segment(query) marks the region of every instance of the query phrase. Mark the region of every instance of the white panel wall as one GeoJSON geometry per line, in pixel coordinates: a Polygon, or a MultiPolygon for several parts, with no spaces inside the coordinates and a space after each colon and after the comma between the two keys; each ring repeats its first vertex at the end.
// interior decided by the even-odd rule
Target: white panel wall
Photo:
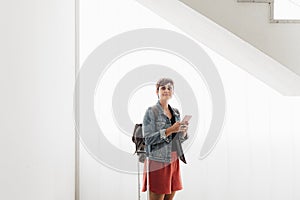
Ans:
{"type": "MultiPolygon", "coordinates": [[[[275,200],[284,199],[295,200],[300,198],[300,193],[296,190],[300,180],[300,155],[300,127],[297,122],[300,117],[300,97],[285,97],[209,49],[202,45],[216,65],[224,84],[227,101],[227,115],[223,135],[213,152],[204,160],[198,160],[201,142],[199,138],[195,140],[193,147],[186,153],[189,165],[182,165],[182,171],[184,190],[175,195],[177,200],[193,199],[218,200],[275,200]]],[[[122,32],[138,28],[152,27],[165,28],[182,32],[134,1],[129,0],[119,1],[81,1],[81,50],[81,63],[101,43],[111,37],[122,32]]],[[[137,175],[130,175],[112,170],[95,161],[89,153],[81,146],[80,178],[81,182],[80,200],[113,199],[137,199],[137,175]]],[[[128,136],[128,145],[132,145],[128,136]]],[[[204,124],[207,119],[202,119],[204,124]]],[[[111,113],[107,113],[108,118],[111,113]]]]}
{"type": "Polygon", "coordinates": [[[32,0],[26,1],[12,0],[10,1],[1,1],[0,12],[0,53],[1,57],[0,62],[1,69],[0,78],[0,103],[0,125],[1,129],[0,150],[0,199],[11,200],[74,200],[74,129],[72,105],[73,101],[74,71],[74,1],[68,0],[42,0],[38,1],[32,0]]]}

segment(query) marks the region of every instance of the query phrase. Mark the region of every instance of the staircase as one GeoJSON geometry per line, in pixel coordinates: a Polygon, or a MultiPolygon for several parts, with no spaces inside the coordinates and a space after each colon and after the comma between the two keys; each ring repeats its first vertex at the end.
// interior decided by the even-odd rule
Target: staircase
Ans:
{"type": "Polygon", "coordinates": [[[280,63],[287,68],[300,76],[300,58],[299,54],[300,50],[300,25],[299,20],[288,20],[274,19],[274,0],[238,0],[238,2],[234,0],[181,0],[184,4],[218,24],[264,53],[280,63]]]}
{"type": "Polygon", "coordinates": [[[201,43],[257,78],[284,95],[293,96],[300,96],[300,58],[299,54],[300,50],[300,23],[269,23],[268,19],[269,15],[267,11],[270,6],[266,3],[239,3],[234,0],[184,0],[180,1],[176,0],[165,0],[161,1],[145,0],[135,0],[139,3],[164,19],[184,32],[195,40],[201,43]]]}

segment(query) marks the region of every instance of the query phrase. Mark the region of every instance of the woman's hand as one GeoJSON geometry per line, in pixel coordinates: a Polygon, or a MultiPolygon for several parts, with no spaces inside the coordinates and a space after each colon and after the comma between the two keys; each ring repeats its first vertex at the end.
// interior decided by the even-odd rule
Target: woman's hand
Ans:
{"type": "Polygon", "coordinates": [[[185,137],[187,133],[189,123],[187,121],[182,123],[181,124],[179,132],[184,135],[181,136],[185,137]]]}
{"type": "Polygon", "coordinates": [[[182,136],[185,136],[187,132],[188,128],[188,122],[180,123],[182,122],[175,122],[172,126],[166,129],[166,136],[168,136],[172,134],[173,133],[177,132],[181,132],[185,135],[182,136]]]}

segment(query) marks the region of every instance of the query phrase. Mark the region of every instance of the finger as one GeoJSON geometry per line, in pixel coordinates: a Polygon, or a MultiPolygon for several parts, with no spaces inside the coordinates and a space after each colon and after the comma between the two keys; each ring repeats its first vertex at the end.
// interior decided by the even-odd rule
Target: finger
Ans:
{"type": "Polygon", "coordinates": [[[181,131],[186,131],[187,129],[187,127],[182,127],[182,126],[178,129],[181,131]]]}

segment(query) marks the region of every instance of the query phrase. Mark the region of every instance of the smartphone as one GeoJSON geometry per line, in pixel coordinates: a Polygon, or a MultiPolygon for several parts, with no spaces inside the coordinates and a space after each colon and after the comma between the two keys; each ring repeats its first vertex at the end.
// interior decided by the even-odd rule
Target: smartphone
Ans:
{"type": "Polygon", "coordinates": [[[187,122],[191,119],[192,115],[185,115],[182,121],[181,120],[182,123],[187,122]]]}

